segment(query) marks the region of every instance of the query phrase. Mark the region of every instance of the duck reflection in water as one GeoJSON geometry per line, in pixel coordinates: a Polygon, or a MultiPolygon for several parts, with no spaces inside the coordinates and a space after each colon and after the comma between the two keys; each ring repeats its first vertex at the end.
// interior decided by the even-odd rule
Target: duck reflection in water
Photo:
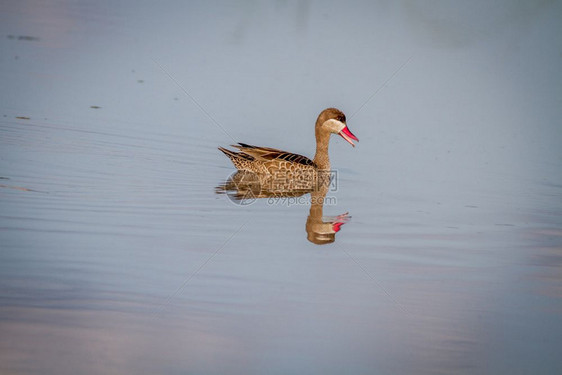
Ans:
{"type": "Polygon", "coordinates": [[[277,179],[273,176],[267,176],[246,171],[237,171],[223,184],[218,186],[216,190],[219,194],[228,194],[229,198],[238,204],[245,205],[253,203],[257,199],[265,198],[270,200],[295,199],[310,193],[310,209],[306,224],[307,237],[309,241],[318,244],[334,243],[336,234],[350,218],[347,212],[338,216],[330,217],[323,216],[324,203],[329,202],[331,197],[326,198],[327,193],[330,189],[332,173],[320,173],[311,178],[311,189],[293,188],[282,179],[277,179]]]}
{"type": "Polygon", "coordinates": [[[313,160],[301,155],[272,148],[254,146],[242,143],[232,146],[239,150],[234,151],[219,147],[222,152],[228,157],[239,171],[233,175],[222,185],[217,188],[217,192],[230,192],[229,196],[242,203],[250,199],[265,198],[286,198],[299,197],[307,193],[311,194],[311,207],[306,226],[309,241],[318,244],[330,243],[335,241],[335,234],[349,218],[347,213],[331,218],[323,218],[323,207],[332,177],[328,151],[329,142],[331,134],[338,134],[353,146],[353,140],[358,141],[357,137],[348,129],[345,114],[336,108],[328,108],[321,112],[317,119],[315,126],[316,146],[316,153],[313,160]]]}

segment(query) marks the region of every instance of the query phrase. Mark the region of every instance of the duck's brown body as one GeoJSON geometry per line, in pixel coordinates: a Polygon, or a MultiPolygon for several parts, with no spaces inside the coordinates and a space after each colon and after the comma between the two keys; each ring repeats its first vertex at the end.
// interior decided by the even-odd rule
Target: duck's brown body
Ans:
{"type": "Polygon", "coordinates": [[[315,170],[318,166],[311,160],[304,156],[276,149],[256,146],[240,143],[237,145],[231,145],[239,150],[239,152],[232,151],[221,147],[218,148],[229,157],[238,170],[250,171],[255,173],[274,174],[279,170],[285,170],[289,171],[300,170],[315,170]]]}
{"type": "Polygon", "coordinates": [[[242,143],[232,146],[238,149],[238,152],[219,147],[219,149],[229,157],[238,170],[248,171],[260,174],[275,175],[281,173],[285,174],[285,178],[291,180],[309,180],[319,171],[330,171],[330,165],[328,151],[329,140],[332,133],[339,134],[347,141],[354,146],[352,140],[358,140],[347,128],[345,116],[339,109],[329,108],[320,113],[316,122],[315,130],[316,140],[316,153],[313,160],[301,155],[272,148],[254,146],[242,143]]]}

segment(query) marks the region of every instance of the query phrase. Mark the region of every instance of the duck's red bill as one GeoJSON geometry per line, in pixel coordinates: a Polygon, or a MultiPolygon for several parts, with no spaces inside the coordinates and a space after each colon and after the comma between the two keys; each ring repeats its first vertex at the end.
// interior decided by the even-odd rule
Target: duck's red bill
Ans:
{"type": "Polygon", "coordinates": [[[355,145],[352,140],[359,141],[357,137],[352,133],[351,132],[347,126],[346,125],[338,134],[353,146],[355,146],[355,145]]]}

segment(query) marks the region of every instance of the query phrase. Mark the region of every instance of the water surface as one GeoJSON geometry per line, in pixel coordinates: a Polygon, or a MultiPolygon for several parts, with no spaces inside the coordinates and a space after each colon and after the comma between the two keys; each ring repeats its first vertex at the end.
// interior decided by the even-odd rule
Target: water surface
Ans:
{"type": "Polygon", "coordinates": [[[561,2],[440,4],[400,2],[251,2],[191,3],[24,1],[0,5],[0,246],[0,372],[24,374],[288,374],[292,373],[465,374],[556,374],[562,371],[562,155],[561,2]],[[259,200],[243,206],[214,190],[234,172],[231,163],[215,148],[238,141],[290,150],[312,157],[314,149],[313,124],[319,112],[330,105],[342,109],[360,143],[353,149],[341,137],[331,139],[330,156],[337,178],[322,212],[324,216],[351,215],[330,244],[318,245],[307,240],[308,200],[259,200]]]}

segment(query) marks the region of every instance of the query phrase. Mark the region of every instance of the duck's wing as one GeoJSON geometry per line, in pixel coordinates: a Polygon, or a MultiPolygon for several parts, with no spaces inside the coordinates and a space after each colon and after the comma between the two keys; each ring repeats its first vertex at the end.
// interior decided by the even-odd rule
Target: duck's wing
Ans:
{"type": "Polygon", "coordinates": [[[297,154],[277,149],[265,147],[255,146],[243,143],[238,143],[238,145],[231,145],[238,149],[242,155],[249,156],[259,161],[264,162],[272,161],[277,160],[283,160],[291,162],[305,165],[310,166],[314,166],[314,162],[310,159],[302,155],[297,154]]]}

